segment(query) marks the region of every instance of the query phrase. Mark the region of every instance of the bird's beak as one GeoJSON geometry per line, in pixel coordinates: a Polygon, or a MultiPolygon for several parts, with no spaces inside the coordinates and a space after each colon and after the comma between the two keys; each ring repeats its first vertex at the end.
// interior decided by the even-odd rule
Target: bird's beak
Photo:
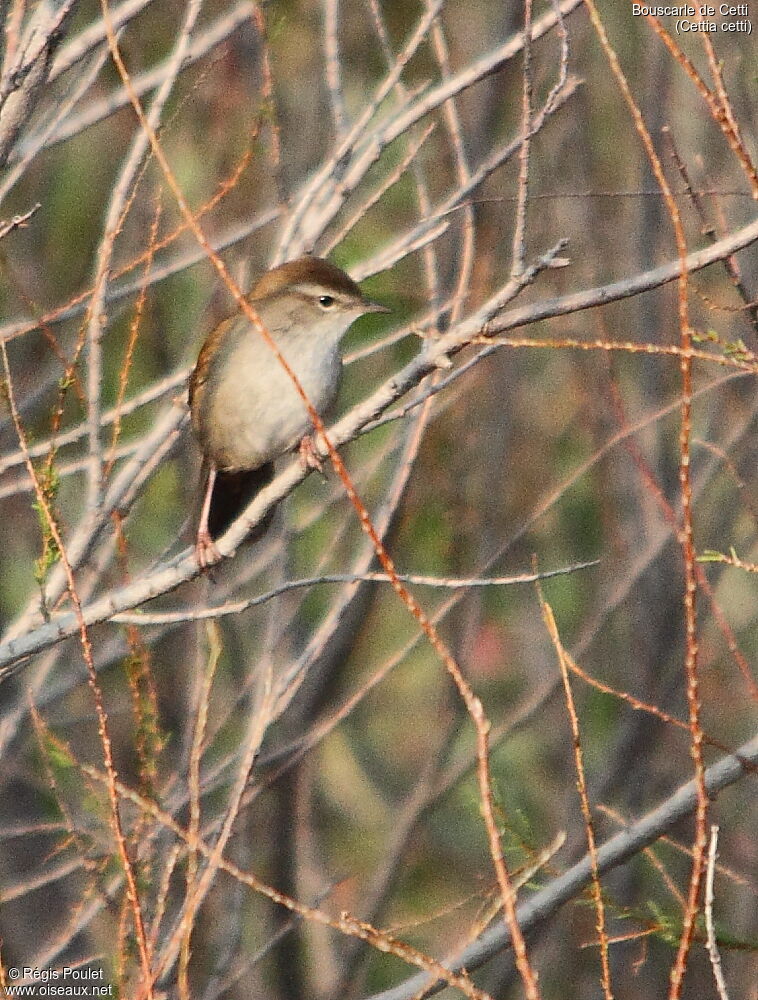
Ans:
{"type": "Polygon", "coordinates": [[[389,313],[393,310],[386,306],[369,299],[364,299],[363,302],[364,313],[389,313]]]}

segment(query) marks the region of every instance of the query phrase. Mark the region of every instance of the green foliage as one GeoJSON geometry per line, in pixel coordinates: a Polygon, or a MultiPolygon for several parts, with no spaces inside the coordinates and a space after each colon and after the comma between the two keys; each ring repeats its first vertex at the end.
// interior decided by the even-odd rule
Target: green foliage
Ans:
{"type": "Polygon", "coordinates": [[[47,461],[37,476],[38,484],[44,498],[44,503],[39,499],[32,501],[32,509],[36,512],[42,539],[42,551],[34,566],[34,578],[40,586],[44,581],[50,569],[60,559],[60,551],[51,526],[48,511],[55,511],[55,501],[60,488],[60,478],[52,461],[47,461]]]}

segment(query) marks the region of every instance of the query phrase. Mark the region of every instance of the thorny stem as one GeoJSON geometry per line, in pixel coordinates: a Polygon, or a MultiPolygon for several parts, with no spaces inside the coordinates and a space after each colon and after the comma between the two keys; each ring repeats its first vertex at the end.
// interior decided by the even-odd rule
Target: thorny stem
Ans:
{"type": "Polygon", "coordinates": [[[685,657],[686,686],[691,737],[690,751],[694,766],[697,792],[693,861],[687,902],[677,955],[671,971],[669,1000],[679,1000],[699,907],[699,897],[705,859],[708,800],[705,784],[702,748],[703,734],[700,722],[700,700],[698,670],[698,646],[696,609],[697,583],[693,527],[690,464],[691,417],[693,392],[691,351],[692,333],[689,316],[688,296],[687,245],[680,213],[649,133],[614,50],[610,44],[594,0],[585,0],[589,15],[631,115],[650,162],[654,174],[664,196],[673,226],[680,263],[678,283],[678,309],[681,347],[680,368],[682,378],[681,403],[679,478],[682,508],[682,523],[679,540],[683,555],[685,576],[684,606],[686,648],[685,657]]]}
{"type": "Polygon", "coordinates": [[[307,409],[316,432],[323,438],[333,465],[360,520],[361,526],[371,541],[379,560],[389,577],[393,588],[419,624],[456,684],[476,729],[478,753],[478,772],[482,805],[492,858],[501,891],[506,919],[513,940],[517,966],[524,982],[528,1000],[538,1000],[539,994],[534,973],[528,959],[525,942],[516,919],[516,897],[504,859],[494,812],[488,754],[488,737],[490,724],[485,715],[481,702],[474,694],[433,624],[399,579],[394,563],[379,537],[338,453],[326,434],[326,428],[298,379],[253,307],[233,280],[221,258],[215,253],[196,220],[178,184],[156,135],[147,120],[138,98],[132,88],[128,72],[121,56],[111,21],[108,0],[100,0],[112,56],[141,125],[146,133],[157,161],[187,223],[242,311],[270,348],[290,378],[307,409]]]}
{"type": "Polygon", "coordinates": [[[89,686],[93,694],[103,755],[113,831],[125,875],[127,894],[133,916],[146,997],[150,1000],[153,996],[151,960],[133,866],[130,859],[124,835],[117,789],[118,774],[115,768],[107,717],[97,676],[88,630],[84,618],[74,576],[55,517],[47,497],[39,482],[33,464],[28,456],[27,439],[16,405],[6,345],[0,340],[7,397],[15,430],[20,444],[26,455],[27,471],[34,486],[36,497],[57,547],[67,577],[69,594],[79,623],[80,642],[87,670],[89,686]]]}

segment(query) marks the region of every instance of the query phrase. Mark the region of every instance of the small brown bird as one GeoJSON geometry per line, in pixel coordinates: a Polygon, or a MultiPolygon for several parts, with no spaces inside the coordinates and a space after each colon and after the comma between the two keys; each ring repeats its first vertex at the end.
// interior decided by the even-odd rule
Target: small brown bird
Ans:
{"type": "MultiPolygon", "coordinates": [[[[203,500],[197,532],[196,549],[199,566],[204,567],[219,555],[214,543],[273,475],[273,461],[300,443],[302,458],[310,465],[319,465],[308,433],[312,430],[310,416],[293,382],[265,340],[244,315],[235,315],[222,322],[210,333],[202,347],[190,379],[189,396],[192,425],[204,456],[202,478],[203,500]]],[[[320,416],[327,414],[337,395],[342,367],[340,341],[353,322],[364,314],[389,311],[385,307],[368,300],[345,272],[324,259],[305,256],[269,270],[254,286],[248,298],[320,416]]],[[[256,537],[264,532],[267,522],[258,526],[256,537]]]]}

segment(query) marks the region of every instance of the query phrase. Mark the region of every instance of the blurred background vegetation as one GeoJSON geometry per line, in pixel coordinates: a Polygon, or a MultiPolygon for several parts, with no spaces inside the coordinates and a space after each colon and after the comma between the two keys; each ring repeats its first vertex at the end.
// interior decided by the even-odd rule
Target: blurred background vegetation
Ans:
{"type": "MultiPolygon", "coordinates": [[[[348,336],[340,414],[358,405],[418,353],[421,340],[453,330],[505,284],[512,269],[522,122],[523,54],[483,63],[523,27],[522,3],[272,0],[266,4],[127,0],[111,9],[124,62],[185,197],[242,288],[275,261],[314,250],[348,269],[393,314],[358,322],[348,336]],[[416,32],[419,43],[350,142],[335,154],[416,32]],[[511,145],[512,154],[468,190],[467,178],[511,145]],[[450,102],[423,101],[466,73],[450,102]],[[408,126],[385,140],[409,108],[408,126]]],[[[12,392],[41,485],[68,549],[84,606],[141,578],[159,581],[145,612],[189,611],[257,597],[288,581],[375,569],[370,546],[336,476],[309,477],[279,509],[272,530],[206,578],[158,579],[192,513],[200,458],[182,413],[187,375],[205,335],[234,305],[182,218],[111,59],[100,2],[79,0],[26,77],[17,70],[60,5],[0,4],[6,33],[2,84],[27,97],[15,129],[11,95],[0,112],[2,219],[35,211],[0,244],[0,294],[12,392]],[[135,487],[109,506],[109,490],[123,472],[135,487]],[[44,61],[47,71],[35,93],[25,84],[44,61]]],[[[473,727],[440,660],[387,583],[330,583],[294,589],[219,620],[97,624],[89,631],[120,780],[212,845],[229,820],[224,856],[290,896],[335,916],[345,909],[440,959],[461,949],[496,916],[497,889],[481,815],[473,727]]],[[[679,476],[681,374],[676,356],[479,345],[456,355],[453,373],[478,358],[459,379],[343,448],[345,462],[400,571],[466,581],[600,562],[543,582],[565,646],[590,676],[687,721],[679,476]]],[[[0,688],[0,935],[4,967],[92,964],[126,996],[143,996],[138,947],[104,783],[102,742],[78,636],[35,651],[0,688]]],[[[628,111],[583,5],[564,1],[565,20],[531,46],[534,117],[556,89],[553,109],[531,141],[525,244],[527,266],[565,238],[568,267],[546,269],[519,295],[519,307],[635,276],[677,258],[671,219],[628,111]]],[[[159,995],[256,998],[364,997],[400,983],[414,971],[401,960],[287,911],[221,871],[202,884],[207,862],[154,816],[122,800],[124,835],[132,861],[159,995]]],[[[445,639],[492,721],[493,792],[510,870],[527,869],[562,830],[567,841],[531,878],[526,897],[586,852],[569,723],[558,666],[533,583],[508,586],[410,587],[445,639]]],[[[753,246],[731,259],[743,282],[719,262],[689,279],[691,323],[715,360],[696,362],[692,458],[695,546],[756,561],[755,347],[758,258],[753,246]]],[[[675,192],[691,251],[756,219],[750,181],[689,77],[630,4],[601,3],[599,11],[675,192]]],[[[692,775],[689,733],[574,679],[585,766],[599,842],[647,811],[692,775]]],[[[614,995],[632,1000],[664,996],[681,929],[694,828],[689,820],[603,880],[614,995]]],[[[756,578],[743,568],[703,562],[698,631],[702,728],[710,739],[735,749],[755,732],[756,578]]],[[[8,406],[2,407],[0,613],[7,636],[26,635],[71,607],[8,406]]],[[[721,826],[715,907],[723,969],[733,997],[755,996],[757,811],[751,775],[714,801],[709,818],[721,826]]],[[[677,345],[680,338],[676,283],[515,330],[515,336],[677,345]]],[[[528,938],[543,997],[601,996],[595,908],[581,894],[528,938]]],[[[749,34],[719,34],[713,41],[734,118],[755,157],[756,48],[749,34]]],[[[523,995],[508,950],[471,975],[494,998],[523,995]]],[[[699,921],[682,996],[718,996],[699,921]]],[[[702,37],[674,36],[715,91],[702,37]]],[[[533,16],[556,19],[547,2],[533,16]]]]}

